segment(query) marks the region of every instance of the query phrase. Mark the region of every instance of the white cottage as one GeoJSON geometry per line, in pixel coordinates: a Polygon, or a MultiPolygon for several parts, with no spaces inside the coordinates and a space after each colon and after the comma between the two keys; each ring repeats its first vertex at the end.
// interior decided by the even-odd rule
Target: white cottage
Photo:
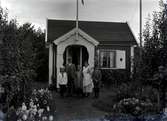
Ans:
{"type": "Polygon", "coordinates": [[[59,72],[59,68],[67,63],[67,59],[70,57],[72,58],[72,62],[77,66],[78,65],[83,66],[84,61],[88,61],[91,66],[94,66],[95,62],[98,63],[99,67],[104,70],[108,69],[117,70],[121,70],[132,71],[132,65],[131,61],[134,56],[134,48],[137,44],[137,43],[128,24],[126,23],[109,22],[81,21],[79,22],[79,26],[78,30],[75,26],[75,21],[69,20],[56,20],[48,19],[47,21],[46,36],[47,46],[49,49],[49,84],[57,83],[57,76],[59,72]]]}

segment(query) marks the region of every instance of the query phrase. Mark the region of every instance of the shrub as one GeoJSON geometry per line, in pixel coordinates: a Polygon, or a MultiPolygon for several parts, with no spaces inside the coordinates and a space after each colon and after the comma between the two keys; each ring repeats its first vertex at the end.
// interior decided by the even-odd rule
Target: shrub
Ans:
{"type": "MultiPolygon", "coordinates": [[[[31,96],[30,96],[31,98],[22,103],[22,105],[18,108],[14,110],[11,111],[14,112],[15,110],[15,116],[16,114],[17,121],[47,121],[45,120],[53,121],[54,114],[54,110],[51,106],[52,96],[49,90],[47,89],[40,89],[38,90],[34,89],[31,96]]],[[[12,117],[10,117],[14,115],[8,115],[8,119],[12,119],[12,117]]],[[[11,114],[10,112],[7,114],[11,114]]]]}
{"type": "Polygon", "coordinates": [[[149,110],[153,108],[153,104],[149,101],[144,101],[134,97],[132,98],[126,98],[119,101],[118,103],[113,106],[114,110],[118,113],[122,113],[129,114],[134,116],[138,116],[142,114],[148,113],[149,110]]]}
{"type": "Polygon", "coordinates": [[[157,91],[150,86],[142,86],[142,88],[134,82],[129,82],[127,83],[123,83],[117,87],[115,88],[111,87],[112,91],[110,90],[111,93],[100,99],[94,102],[93,105],[101,110],[114,113],[121,113],[135,115],[135,113],[137,113],[136,116],[139,113],[143,114],[146,113],[152,113],[154,114],[158,112],[157,93],[157,91]],[[141,112],[137,112],[138,110],[139,108],[141,112]],[[147,107],[147,104],[151,104],[149,105],[147,107]],[[135,112],[134,114],[132,113],[135,112]],[[139,101],[136,101],[137,100],[139,101]]]}
{"type": "Polygon", "coordinates": [[[102,81],[105,85],[109,86],[114,85],[118,85],[124,82],[128,82],[130,80],[129,77],[129,73],[125,70],[101,70],[102,74],[102,81]]]}
{"type": "Polygon", "coordinates": [[[112,107],[116,108],[115,107],[120,111],[117,111],[123,113],[135,115],[135,112],[137,116],[139,113],[144,114],[149,112],[150,113],[154,113],[158,112],[157,97],[157,90],[156,90],[150,86],[146,86],[138,87],[140,86],[136,84],[138,83],[128,82],[130,83],[123,83],[123,84],[118,87],[120,88],[118,88],[114,98],[115,102],[118,102],[112,107]],[[137,112],[138,111],[140,112],[137,112]],[[134,111],[134,114],[133,113],[134,111]]]}
{"type": "Polygon", "coordinates": [[[117,99],[117,101],[119,101],[125,98],[129,98],[134,97],[138,98],[142,100],[146,100],[148,99],[152,101],[150,102],[157,102],[157,90],[155,89],[151,86],[144,86],[144,85],[140,87],[138,84],[139,83],[133,82],[129,82],[127,83],[123,83],[116,89],[115,94],[115,95],[117,99]]]}
{"type": "Polygon", "coordinates": [[[52,97],[52,96],[49,90],[47,89],[42,89],[38,90],[34,89],[32,93],[31,99],[31,103],[32,101],[35,105],[39,105],[40,109],[41,108],[47,109],[47,106],[51,103],[52,97]]]}
{"type": "Polygon", "coordinates": [[[3,97],[3,103],[5,104],[4,107],[8,109],[10,106],[14,106],[16,108],[18,107],[20,103],[21,103],[25,100],[26,100],[27,97],[30,97],[31,92],[31,88],[30,84],[31,84],[30,82],[28,83],[24,81],[20,80],[20,79],[17,75],[13,76],[5,75],[6,76],[1,76],[0,78],[2,79],[0,79],[2,82],[2,86],[4,89],[4,93],[1,95],[5,95],[3,97]]]}

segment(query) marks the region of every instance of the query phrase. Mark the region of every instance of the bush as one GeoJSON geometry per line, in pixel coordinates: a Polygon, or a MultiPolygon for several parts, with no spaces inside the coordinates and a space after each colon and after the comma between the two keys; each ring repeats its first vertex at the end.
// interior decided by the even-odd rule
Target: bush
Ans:
{"type": "MultiPolygon", "coordinates": [[[[32,97],[28,100],[22,103],[22,105],[20,107],[13,110],[11,111],[14,112],[15,112],[15,116],[17,119],[17,121],[47,121],[45,120],[53,121],[54,114],[54,110],[51,105],[52,101],[52,96],[49,90],[47,89],[42,89],[38,90],[34,89],[31,96],[29,97],[32,97]]],[[[11,115],[12,116],[14,116],[9,114],[11,114],[9,111],[8,115],[8,119],[12,119],[11,115]]],[[[13,112],[12,114],[14,114],[13,112]]]]}
{"type": "Polygon", "coordinates": [[[31,100],[35,105],[39,105],[39,107],[46,109],[49,104],[51,103],[52,97],[52,96],[49,90],[47,89],[42,89],[38,90],[34,89],[32,93],[31,100]]]}
{"type": "Polygon", "coordinates": [[[154,113],[158,112],[157,97],[157,90],[156,90],[150,86],[142,86],[142,88],[134,82],[135,83],[129,82],[131,83],[124,83],[121,85],[120,85],[114,98],[115,102],[117,102],[113,107],[120,113],[124,113],[134,115],[144,114],[149,112],[150,113],[154,113]]]}
{"type": "Polygon", "coordinates": [[[30,97],[31,92],[31,88],[30,84],[32,83],[28,82],[30,83],[27,83],[19,79],[20,78],[16,75],[17,76],[12,76],[7,75],[3,76],[0,76],[2,83],[2,87],[4,88],[4,93],[2,94],[3,96],[3,100],[2,100],[5,105],[3,106],[7,108],[13,105],[16,109],[19,105],[19,104],[23,102],[27,97],[30,97]]]}
{"type": "Polygon", "coordinates": [[[117,104],[116,103],[113,107],[115,111],[116,112],[122,114],[120,113],[129,114],[133,116],[140,116],[141,114],[145,114],[151,111],[149,110],[152,109],[154,105],[149,101],[144,101],[137,98],[133,98],[135,97],[131,98],[127,98],[120,100],[117,104]]]}
{"type": "Polygon", "coordinates": [[[101,70],[102,74],[102,81],[104,84],[105,85],[109,86],[114,85],[118,85],[124,82],[128,82],[130,80],[129,75],[129,73],[125,70],[101,70]]]}
{"type": "Polygon", "coordinates": [[[108,95],[94,102],[93,105],[101,110],[114,113],[120,113],[135,115],[148,113],[152,113],[154,114],[158,112],[157,93],[157,91],[150,86],[142,86],[142,88],[140,88],[138,84],[135,82],[129,82],[127,83],[123,83],[117,87],[115,88],[112,87],[112,91],[110,90],[111,93],[108,95]],[[138,111],[140,112],[137,112],[138,111]],[[133,113],[134,111],[134,114],[133,113]]]}
{"type": "Polygon", "coordinates": [[[150,102],[157,102],[157,90],[153,88],[150,86],[143,86],[145,85],[139,86],[138,83],[134,82],[129,82],[127,83],[123,83],[116,89],[116,93],[115,95],[117,99],[117,101],[119,101],[125,98],[129,98],[133,97],[138,98],[142,100],[146,100],[148,99],[152,101],[150,102]]]}

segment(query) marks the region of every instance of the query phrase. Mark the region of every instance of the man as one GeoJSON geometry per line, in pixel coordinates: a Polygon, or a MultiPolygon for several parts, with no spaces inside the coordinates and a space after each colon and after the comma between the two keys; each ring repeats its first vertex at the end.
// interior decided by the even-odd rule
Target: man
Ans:
{"type": "Polygon", "coordinates": [[[101,72],[97,67],[96,65],[92,76],[92,77],[94,85],[94,97],[97,98],[99,97],[100,89],[101,82],[102,76],[101,72]]]}
{"type": "Polygon", "coordinates": [[[73,93],[75,88],[74,85],[74,81],[76,78],[76,68],[74,64],[72,64],[72,58],[68,58],[68,64],[66,65],[66,69],[68,81],[67,85],[68,89],[68,96],[72,96],[73,93]]]}

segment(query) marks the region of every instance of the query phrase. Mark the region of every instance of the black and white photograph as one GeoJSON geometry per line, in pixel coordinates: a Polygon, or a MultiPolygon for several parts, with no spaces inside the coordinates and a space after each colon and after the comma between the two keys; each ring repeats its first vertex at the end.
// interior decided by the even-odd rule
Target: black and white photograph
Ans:
{"type": "Polygon", "coordinates": [[[167,0],[0,0],[0,121],[167,121],[167,0]]]}

